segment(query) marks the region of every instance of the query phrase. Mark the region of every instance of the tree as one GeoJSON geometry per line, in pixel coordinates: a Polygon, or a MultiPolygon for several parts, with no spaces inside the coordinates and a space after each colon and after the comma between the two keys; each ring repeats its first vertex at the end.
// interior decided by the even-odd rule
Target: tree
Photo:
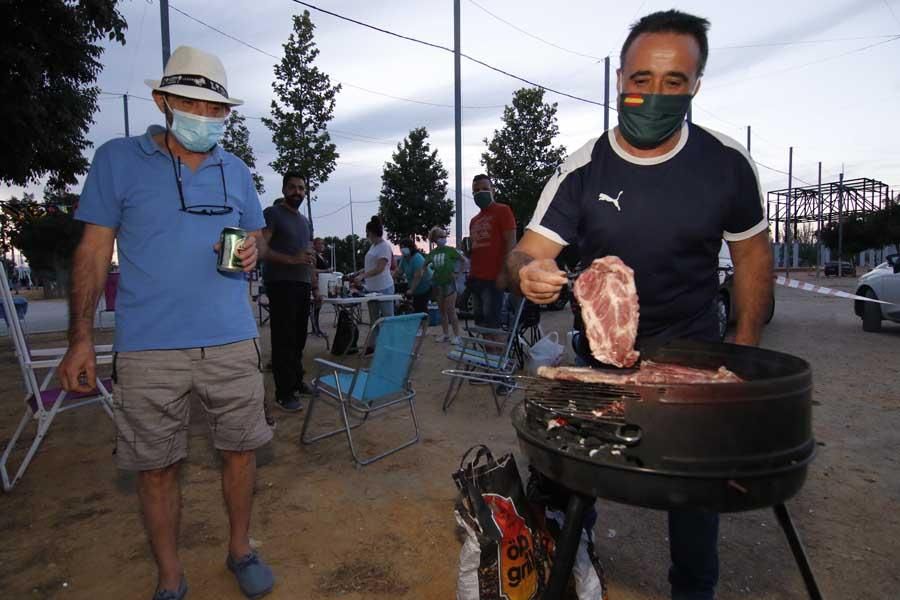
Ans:
{"type": "Polygon", "coordinates": [[[492,140],[484,139],[487,149],[481,160],[493,182],[495,200],[510,205],[515,216],[520,235],[533,213],[544,185],[563,161],[566,154],[565,146],[553,146],[552,142],[559,132],[556,116],[557,103],[547,104],[543,102],[544,91],[539,88],[522,88],[513,93],[512,106],[506,106],[502,118],[504,127],[495,131],[492,140]]]}
{"type": "Polygon", "coordinates": [[[900,205],[896,199],[893,203],[889,203],[885,208],[876,212],[868,214],[866,222],[869,236],[873,242],[873,246],[880,249],[885,246],[893,245],[900,250],[900,205]]]}
{"type": "Polygon", "coordinates": [[[340,84],[332,86],[329,76],[313,65],[319,53],[313,40],[314,25],[307,10],[293,17],[293,32],[283,46],[285,55],[274,70],[276,79],[272,86],[276,97],[271,104],[272,118],[263,118],[263,122],[272,132],[278,156],[270,165],[276,172],[283,174],[288,171],[298,171],[307,177],[308,216],[312,222],[311,203],[313,199],[312,193],[319,184],[326,182],[335,167],[338,154],[327,130],[327,124],[333,117],[336,95],[341,89],[340,84]]]}
{"type": "Polygon", "coordinates": [[[447,172],[437,155],[437,150],[431,149],[426,128],[422,127],[412,130],[392,154],[392,162],[385,163],[382,178],[382,189],[380,197],[380,212],[390,240],[396,243],[403,239],[417,237],[426,238],[430,229],[435,226],[447,227],[453,215],[453,201],[447,197],[447,172]]]}
{"type": "Polygon", "coordinates": [[[250,134],[245,122],[246,118],[236,110],[232,110],[225,124],[225,132],[221,142],[222,148],[240,158],[250,170],[257,193],[261,196],[265,191],[262,176],[256,172],[255,156],[250,141],[250,134]]]}
{"type": "Polygon", "coordinates": [[[368,241],[355,235],[348,235],[344,239],[334,236],[327,237],[323,240],[329,248],[334,246],[335,250],[335,261],[334,270],[343,273],[349,273],[354,270],[353,249],[355,242],[356,254],[356,269],[361,268],[364,263],[364,257],[369,247],[368,241]]]}
{"type": "MultiPolygon", "coordinates": [[[[893,203],[880,210],[863,215],[852,215],[844,217],[843,221],[841,245],[844,256],[850,256],[869,249],[880,249],[888,245],[895,245],[900,249],[900,205],[893,203]]],[[[830,222],[824,226],[821,233],[823,243],[833,252],[837,252],[839,231],[837,222],[830,222]]]]}
{"type": "Polygon", "coordinates": [[[96,108],[99,90],[94,84],[102,68],[100,60],[104,48],[97,43],[105,37],[123,44],[127,23],[116,7],[118,0],[6,0],[0,4],[0,36],[3,40],[0,63],[3,84],[0,88],[0,110],[4,123],[4,151],[0,160],[0,182],[24,186],[49,174],[51,184],[57,187],[74,184],[78,175],[87,171],[88,162],[81,153],[92,144],[86,138],[96,108]]]}
{"type": "Polygon", "coordinates": [[[36,202],[30,194],[21,199],[12,198],[4,204],[2,210],[11,244],[20,250],[27,260],[36,281],[43,285],[45,298],[64,297],[68,288],[71,262],[83,229],[83,224],[72,217],[78,196],[74,194],[65,194],[41,203],[36,202]]]}

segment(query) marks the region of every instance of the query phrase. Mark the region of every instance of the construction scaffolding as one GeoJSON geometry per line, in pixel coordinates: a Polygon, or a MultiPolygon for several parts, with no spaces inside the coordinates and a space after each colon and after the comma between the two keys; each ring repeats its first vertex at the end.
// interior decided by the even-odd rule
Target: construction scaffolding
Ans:
{"type": "Polygon", "coordinates": [[[794,230],[787,232],[789,240],[798,240],[798,231],[800,224],[814,223],[817,232],[823,228],[827,223],[840,222],[847,217],[871,213],[887,207],[891,200],[889,185],[871,178],[856,178],[800,187],[793,187],[767,192],[767,216],[770,224],[774,229],[775,243],[781,243],[786,227],[792,225],[794,230]]]}

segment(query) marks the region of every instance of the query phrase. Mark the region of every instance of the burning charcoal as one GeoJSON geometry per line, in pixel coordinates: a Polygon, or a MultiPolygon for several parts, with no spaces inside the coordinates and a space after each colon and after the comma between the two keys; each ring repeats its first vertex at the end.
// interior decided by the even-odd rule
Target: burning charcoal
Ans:
{"type": "Polygon", "coordinates": [[[547,429],[548,431],[556,428],[565,427],[568,425],[568,421],[566,419],[559,417],[551,419],[547,422],[547,429]]]}

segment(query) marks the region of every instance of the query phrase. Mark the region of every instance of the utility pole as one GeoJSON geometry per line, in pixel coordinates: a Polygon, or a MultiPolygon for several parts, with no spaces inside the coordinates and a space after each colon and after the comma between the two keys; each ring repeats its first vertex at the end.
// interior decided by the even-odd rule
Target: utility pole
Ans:
{"type": "Polygon", "coordinates": [[[747,127],[747,141],[746,145],[748,154],[751,154],[751,127],[749,124],[747,127]]]}
{"type": "Polygon", "coordinates": [[[843,181],[844,177],[843,168],[839,176],[838,215],[838,277],[842,277],[842,242],[843,220],[843,216],[842,212],[843,206],[843,181]]]}
{"type": "Polygon", "coordinates": [[[791,211],[792,189],[792,175],[793,153],[792,145],[789,149],[788,194],[787,198],[785,222],[785,234],[784,238],[785,242],[785,249],[784,253],[785,261],[785,276],[789,278],[790,270],[790,265],[792,257],[791,238],[791,211]]]}
{"type": "Polygon", "coordinates": [[[462,114],[461,105],[461,65],[460,30],[461,26],[460,19],[460,0],[454,0],[454,88],[455,102],[454,106],[455,116],[455,198],[456,244],[457,248],[461,248],[463,227],[462,220],[462,148],[461,125],[462,114]]]}
{"type": "Polygon", "coordinates": [[[169,11],[168,0],[160,0],[161,39],[162,43],[162,52],[163,68],[165,68],[170,56],[170,45],[169,22],[169,11]]]}
{"type": "Polygon", "coordinates": [[[352,260],[353,272],[355,273],[357,269],[356,256],[356,238],[354,230],[353,210],[352,195],[352,187],[348,188],[349,192],[350,221],[351,236],[352,256],[352,260]]]}
{"type": "Polygon", "coordinates": [[[816,277],[818,280],[821,258],[821,236],[823,225],[823,218],[822,213],[823,207],[821,186],[822,184],[822,164],[819,160],[818,167],[818,190],[817,194],[818,204],[818,227],[816,249],[816,277]]]}
{"type": "Polygon", "coordinates": [[[124,118],[125,136],[130,137],[129,121],[128,110],[128,94],[124,94],[123,97],[124,118]]]}
{"type": "Polygon", "coordinates": [[[609,104],[610,76],[610,57],[606,56],[604,59],[604,131],[609,131],[609,113],[610,109],[609,104]]]}

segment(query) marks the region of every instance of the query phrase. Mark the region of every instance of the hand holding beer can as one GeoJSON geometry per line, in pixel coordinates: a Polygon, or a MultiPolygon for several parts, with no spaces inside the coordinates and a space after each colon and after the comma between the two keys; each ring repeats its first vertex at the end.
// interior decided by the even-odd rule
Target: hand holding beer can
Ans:
{"type": "Polygon", "coordinates": [[[238,252],[243,246],[244,241],[247,236],[247,232],[242,229],[234,227],[227,227],[222,230],[220,237],[217,266],[218,270],[224,272],[243,272],[243,264],[238,252]]]}

